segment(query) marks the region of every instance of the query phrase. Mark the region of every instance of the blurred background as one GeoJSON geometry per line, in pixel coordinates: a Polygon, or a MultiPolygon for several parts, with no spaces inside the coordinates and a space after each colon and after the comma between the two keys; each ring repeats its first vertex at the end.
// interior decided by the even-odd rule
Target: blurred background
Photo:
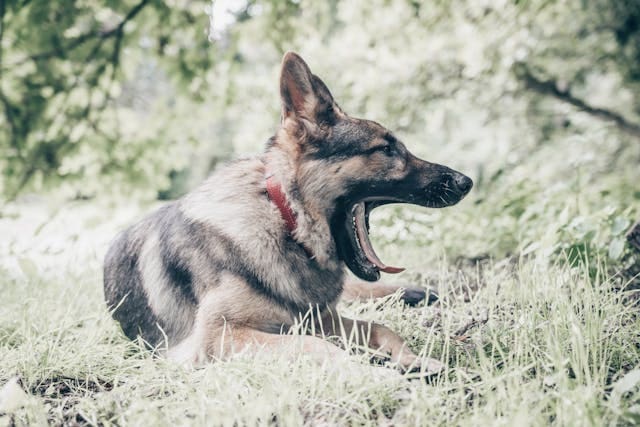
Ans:
{"type": "Polygon", "coordinates": [[[449,165],[473,177],[476,184],[470,197],[457,207],[441,211],[392,207],[377,210],[375,239],[389,259],[413,257],[414,267],[439,256],[469,260],[538,254],[547,259],[568,258],[571,264],[593,256],[629,268],[635,261],[623,236],[640,214],[640,2],[624,0],[508,1],[327,0],[322,2],[274,0],[198,1],[181,0],[37,1],[0,1],[0,232],[5,238],[0,248],[28,270],[28,251],[69,255],[70,244],[85,241],[83,248],[99,253],[109,237],[160,201],[177,198],[203,180],[217,165],[229,159],[259,153],[279,123],[278,71],[281,58],[286,50],[298,51],[330,88],[339,104],[351,115],[376,120],[390,128],[419,156],[449,165]],[[104,230],[102,241],[86,230],[104,230]]]}

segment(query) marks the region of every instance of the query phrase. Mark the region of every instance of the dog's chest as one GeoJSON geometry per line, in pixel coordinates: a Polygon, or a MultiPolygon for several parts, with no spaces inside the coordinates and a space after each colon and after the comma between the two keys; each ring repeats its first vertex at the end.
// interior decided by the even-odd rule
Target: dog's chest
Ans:
{"type": "Polygon", "coordinates": [[[292,302],[297,306],[308,308],[309,304],[314,305],[323,305],[330,304],[336,301],[342,293],[344,277],[344,266],[339,260],[335,259],[321,265],[292,239],[288,238],[279,243],[278,254],[272,259],[273,263],[255,263],[254,266],[261,267],[261,275],[266,285],[278,295],[292,302]]]}

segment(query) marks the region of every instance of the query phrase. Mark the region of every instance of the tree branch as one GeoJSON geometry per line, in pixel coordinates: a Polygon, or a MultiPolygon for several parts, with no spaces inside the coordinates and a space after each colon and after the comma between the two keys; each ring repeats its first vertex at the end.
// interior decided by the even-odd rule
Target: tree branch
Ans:
{"type": "Polygon", "coordinates": [[[115,31],[121,32],[126,24],[128,22],[132,20],[149,2],[149,0],[142,0],[133,8],[132,8],[129,12],[116,28],[115,31]]]}
{"type": "MultiPolygon", "coordinates": [[[[51,58],[73,50],[91,40],[97,38],[99,41],[97,48],[101,45],[103,41],[114,36],[120,39],[122,38],[125,25],[130,21],[134,19],[149,2],[149,0],[141,0],[137,5],[132,8],[118,25],[106,31],[91,31],[70,40],[68,44],[63,48],[56,48],[48,51],[42,52],[28,56],[7,66],[7,68],[18,66],[30,61],[36,61],[51,58]]],[[[4,2],[0,0],[0,4],[4,2]]]]}
{"type": "Polygon", "coordinates": [[[569,90],[559,88],[557,82],[553,80],[542,80],[533,75],[528,66],[524,63],[519,63],[514,66],[514,70],[517,77],[525,84],[526,88],[543,95],[551,96],[561,101],[569,104],[584,112],[607,121],[613,122],[621,130],[635,137],[640,138],[640,125],[631,122],[619,113],[587,104],[584,100],[577,98],[571,94],[569,90]]]}
{"type": "MultiPolygon", "coordinates": [[[[71,40],[63,47],[29,56],[5,68],[0,60],[0,73],[9,68],[30,61],[45,60],[49,58],[62,55],[88,42],[95,40],[95,45],[84,59],[80,65],[85,65],[93,62],[107,40],[113,40],[113,48],[104,62],[93,73],[99,74],[105,68],[109,62],[113,64],[111,80],[115,79],[115,71],[119,65],[121,52],[124,41],[125,34],[124,30],[127,23],[133,20],[144,8],[150,0],[140,0],[115,27],[105,31],[91,31],[71,40]]],[[[28,183],[40,167],[38,161],[39,154],[37,150],[25,155],[21,155],[25,167],[14,188],[7,192],[7,200],[14,200],[28,183]]],[[[0,86],[0,106],[4,106],[6,118],[9,124],[12,140],[18,151],[17,141],[18,137],[12,107],[9,100],[5,96],[0,86]]],[[[65,93],[67,98],[82,79],[77,76],[85,76],[86,72],[81,70],[71,84],[66,86],[65,93]]],[[[92,98],[90,95],[85,112],[88,120],[91,110],[92,98]]],[[[4,11],[4,1],[0,0],[0,17],[4,11]]],[[[59,110],[59,117],[64,116],[66,110],[59,110]]],[[[55,146],[54,151],[59,150],[60,146],[55,146]]],[[[2,34],[3,27],[0,27],[0,38],[2,34]]],[[[63,105],[67,104],[66,99],[63,105]]],[[[60,144],[54,141],[53,144],[60,144]]]]}

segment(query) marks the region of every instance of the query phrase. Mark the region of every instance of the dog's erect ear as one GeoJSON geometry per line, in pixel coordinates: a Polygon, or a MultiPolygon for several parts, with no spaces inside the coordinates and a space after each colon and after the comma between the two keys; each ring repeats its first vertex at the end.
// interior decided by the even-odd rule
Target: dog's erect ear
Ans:
{"type": "Polygon", "coordinates": [[[325,84],[316,76],[312,74],[309,68],[302,58],[293,52],[287,52],[284,56],[281,69],[280,88],[282,103],[282,119],[289,118],[300,119],[315,123],[333,124],[336,119],[339,109],[335,103],[331,94],[325,84]]]}

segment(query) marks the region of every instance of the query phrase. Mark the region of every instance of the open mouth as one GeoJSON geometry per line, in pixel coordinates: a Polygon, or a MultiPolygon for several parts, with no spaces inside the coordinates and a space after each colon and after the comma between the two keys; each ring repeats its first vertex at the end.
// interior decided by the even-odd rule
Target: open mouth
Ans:
{"type": "Polygon", "coordinates": [[[358,199],[356,203],[350,202],[340,204],[331,221],[331,231],[336,242],[339,257],[355,275],[364,280],[375,281],[379,279],[381,272],[393,274],[403,272],[404,268],[386,265],[380,259],[373,248],[369,236],[369,216],[372,210],[380,206],[392,203],[405,203],[417,205],[429,208],[441,208],[454,205],[460,201],[469,191],[473,184],[469,178],[461,174],[452,171],[440,174],[447,179],[434,180],[418,192],[404,191],[397,186],[395,195],[388,194],[383,196],[370,196],[358,199]]]}
{"type": "Polygon", "coordinates": [[[355,240],[357,246],[369,262],[380,271],[393,274],[399,273],[405,270],[404,268],[385,265],[378,257],[373,248],[369,236],[369,214],[373,207],[373,202],[361,202],[353,206],[352,211],[352,225],[356,239],[355,240]]]}
{"type": "Polygon", "coordinates": [[[362,201],[353,205],[344,218],[344,232],[340,234],[338,241],[338,248],[341,253],[341,257],[353,273],[364,280],[373,281],[380,279],[380,272],[395,274],[404,271],[404,268],[391,266],[387,265],[380,260],[373,247],[369,237],[369,214],[374,208],[387,203],[392,203],[392,201],[362,201]]]}

